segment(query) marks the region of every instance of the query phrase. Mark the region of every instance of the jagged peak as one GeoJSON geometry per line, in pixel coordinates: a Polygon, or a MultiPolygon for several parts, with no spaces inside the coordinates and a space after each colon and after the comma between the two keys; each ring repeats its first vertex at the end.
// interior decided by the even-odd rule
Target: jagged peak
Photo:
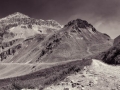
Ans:
{"type": "Polygon", "coordinates": [[[26,15],[19,12],[15,12],[15,13],[9,15],[4,18],[0,19],[1,20],[9,19],[14,18],[30,18],[30,17],[26,15]]]}
{"type": "Polygon", "coordinates": [[[71,20],[73,21],[67,22],[69,23],[65,25],[65,27],[68,26],[76,25],[77,26],[80,28],[92,27],[94,27],[85,20],[77,19],[75,20],[71,20]]]}
{"type": "Polygon", "coordinates": [[[8,16],[9,18],[13,17],[22,18],[28,18],[30,17],[26,15],[19,12],[16,12],[8,16]]]}
{"type": "Polygon", "coordinates": [[[49,19],[51,20],[45,20],[48,22],[52,22],[50,23],[56,24],[62,28],[63,28],[63,25],[62,25],[55,20],[49,19]]]}
{"type": "MultiPolygon", "coordinates": [[[[42,25],[42,22],[44,26],[46,23],[46,25],[55,27],[59,28],[63,28],[63,26],[61,24],[54,20],[48,20],[38,19],[32,18],[26,15],[19,12],[15,12],[15,13],[9,15],[4,18],[0,19],[0,22],[5,22],[5,23],[9,21],[10,19],[12,21],[13,20],[13,22],[10,23],[14,23],[14,21],[13,19],[20,19],[22,20],[24,18],[26,20],[28,20],[28,22],[32,20],[35,20],[33,21],[37,23],[41,22],[42,25]]],[[[23,20],[23,22],[24,22],[24,21],[23,20]]]]}
{"type": "Polygon", "coordinates": [[[24,14],[19,12],[16,12],[11,15],[21,15],[29,17],[30,16],[28,16],[24,14]]]}

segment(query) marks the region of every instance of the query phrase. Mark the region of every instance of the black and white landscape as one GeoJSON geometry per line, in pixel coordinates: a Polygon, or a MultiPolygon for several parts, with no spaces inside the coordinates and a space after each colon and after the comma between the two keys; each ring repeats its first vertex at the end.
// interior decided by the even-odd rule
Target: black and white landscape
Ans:
{"type": "Polygon", "coordinates": [[[114,0],[100,0],[102,1],[94,0],[86,0],[84,1],[80,0],[76,0],[72,1],[68,0],[34,0],[1,0],[0,3],[0,65],[0,90],[120,90],[120,54],[120,33],[119,29],[120,15],[119,11],[120,7],[120,1],[114,0]]]}

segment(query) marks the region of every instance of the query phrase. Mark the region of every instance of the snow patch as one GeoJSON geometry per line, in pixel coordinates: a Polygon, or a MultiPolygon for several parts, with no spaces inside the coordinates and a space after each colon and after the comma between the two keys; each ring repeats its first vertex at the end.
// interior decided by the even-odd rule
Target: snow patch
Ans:
{"type": "Polygon", "coordinates": [[[88,29],[92,34],[96,34],[92,31],[92,28],[88,28],[88,29]]]}
{"type": "Polygon", "coordinates": [[[14,31],[15,27],[13,27],[9,29],[10,31],[11,33],[13,29],[14,31]]]}
{"type": "Polygon", "coordinates": [[[83,37],[76,37],[76,39],[84,40],[83,39],[83,37]]]}

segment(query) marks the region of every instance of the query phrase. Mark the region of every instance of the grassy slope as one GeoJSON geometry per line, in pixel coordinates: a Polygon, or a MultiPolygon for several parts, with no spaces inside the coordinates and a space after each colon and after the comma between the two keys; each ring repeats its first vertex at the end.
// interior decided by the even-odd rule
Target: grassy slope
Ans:
{"type": "MultiPolygon", "coordinates": [[[[0,79],[2,79],[6,78],[19,76],[28,74],[42,69],[49,68],[53,66],[58,65],[58,63],[45,63],[35,64],[21,63],[0,63],[0,72],[3,72],[1,73],[0,74],[0,79]]],[[[61,64],[60,62],[59,64],[61,64]]]]}
{"type": "Polygon", "coordinates": [[[3,72],[1,73],[0,74],[0,79],[2,79],[14,77],[28,74],[38,71],[42,69],[49,68],[55,66],[64,64],[72,61],[76,61],[76,59],[74,60],[65,61],[50,63],[0,63],[0,72],[3,72]]]}
{"type": "Polygon", "coordinates": [[[92,63],[92,60],[80,60],[76,61],[70,62],[69,63],[56,66],[49,68],[43,69],[39,71],[26,75],[18,77],[11,78],[5,79],[0,80],[0,90],[11,90],[15,89],[16,90],[20,90],[22,88],[34,88],[36,87],[41,88],[41,86],[44,87],[52,84],[62,80],[67,77],[67,76],[71,74],[79,71],[83,69],[81,68],[85,68],[83,67],[89,65],[92,63]]]}

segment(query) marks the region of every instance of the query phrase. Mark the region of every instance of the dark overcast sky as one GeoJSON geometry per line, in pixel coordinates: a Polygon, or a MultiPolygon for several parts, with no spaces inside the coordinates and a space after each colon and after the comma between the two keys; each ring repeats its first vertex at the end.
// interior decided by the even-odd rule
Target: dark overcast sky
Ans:
{"type": "Polygon", "coordinates": [[[15,12],[20,12],[34,18],[41,19],[53,19],[57,21],[62,24],[66,24],[69,21],[78,18],[86,20],[91,23],[96,27],[96,29],[102,32],[108,33],[112,38],[114,38],[118,35],[120,35],[120,0],[0,0],[0,18],[4,17],[15,12]]]}

